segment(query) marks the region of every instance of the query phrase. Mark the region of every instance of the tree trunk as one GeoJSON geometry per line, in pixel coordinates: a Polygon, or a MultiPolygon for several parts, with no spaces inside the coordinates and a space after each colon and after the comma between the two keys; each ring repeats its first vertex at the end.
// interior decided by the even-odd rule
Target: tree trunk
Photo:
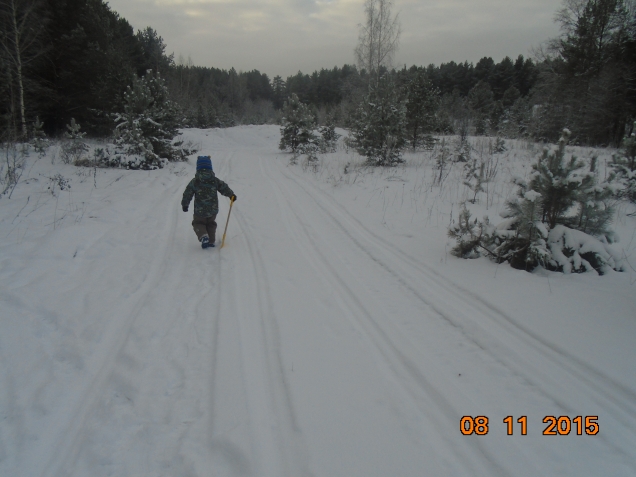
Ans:
{"type": "Polygon", "coordinates": [[[26,120],[25,115],[24,91],[22,73],[22,62],[20,48],[20,41],[17,22],[17,14],[15,6],[15,0],[11,0],[13,31],[15,51],[15,58],[17,78],[19,89],[19,95],[21,127],[23,137],[27,136],[26,120]]]}

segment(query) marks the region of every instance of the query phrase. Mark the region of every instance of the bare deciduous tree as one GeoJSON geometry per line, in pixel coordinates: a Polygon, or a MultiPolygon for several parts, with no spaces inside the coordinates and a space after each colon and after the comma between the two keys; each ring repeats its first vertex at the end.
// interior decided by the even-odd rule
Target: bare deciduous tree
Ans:
{"type": "Polygon", "coordinates": [[[398,48],[401,31],[398,13],[393,17],[391,10],[393,6],[393,0],[366,0],[365,5],[366,23],[360,26],[358,45],[355,49],[355,56],[359,67],[366,70],[370,76],[376,80],[382,67],[391,68],[394,55],[398,48]]]}
{"type": "Polygon", "coordinates": [[[0,53],[4,58],[4,62],[13,69],[13,74],[9,73],[9,77],[14,76],[17,83],[21,130],[23,136],[27,136],[25,97],[25,78],[24,71],[25,67],[46,52],[46,48],[40,44],[43,30],[42,26],[44,19],[41,12],[42,4],[40,0],[1,0],[0,5],[0,23],[3,31],[0,35],[0,53]]]}

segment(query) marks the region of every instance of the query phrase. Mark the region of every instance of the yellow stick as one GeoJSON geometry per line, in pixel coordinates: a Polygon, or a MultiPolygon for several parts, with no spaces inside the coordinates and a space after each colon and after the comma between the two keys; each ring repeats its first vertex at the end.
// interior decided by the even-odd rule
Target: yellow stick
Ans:
{"type": "Polygon", "coordinates": [[[222,239],[222,243],[220,248],[223,248],[226,236],[227,229],[232,208],[234,200],[232,197],[231,201],[225,228],[224,233],[222,239]]]}

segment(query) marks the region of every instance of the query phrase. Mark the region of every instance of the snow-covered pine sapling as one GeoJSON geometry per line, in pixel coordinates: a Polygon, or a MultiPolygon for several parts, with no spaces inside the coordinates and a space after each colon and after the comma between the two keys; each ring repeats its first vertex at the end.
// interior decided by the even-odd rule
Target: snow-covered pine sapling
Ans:
{"type": "Polygon", "coordinates": [[[501,262],[508,261],[513,268],[531,271],[540,265],[546,267],[550,258],[550,254],[546,241],[548,233],[548,229],[541,219],[543,203],[541,194],[531,189],[525,181],[517,178],[513,182],[518,186],[517,197],[506,202],[507,210],[501,214],[505,220],[495,227],[490,245],[493,254],[497,256],[501,262]]]}
{"type": "Polygon", "coordinates": [[[43,130],[43,124],[37,116],[32,128],[31,138],[31,142],[35,150],[41,158],[45,156],[49,146],[49,142],[46,137],[46,135],[43,130]]]}
{"type": "Polygon", "coordinates": [[[294,154],[297,163],[297,153],[302,154],[306,156],[306,160],[303,164],[303,168],[312,167],[313,172],[317,172],[318,166],[318,154],[321,149],[319,144],[319,140],[314,140],[300,145],[294,154]]]}
{"type": "Polygon", "coordinates": [[[610,180],[615,180],[619,183],[619,188],[617,192],[617,197],[636,203],[636,121],[632,133],[624,137],[620,149],[617,154],[614,154],[610,166],[612,170],[612,174],[610,180]]]}
{"type": "Polygon", "coordinates": [[[450,171],[450,166],[449,162],[450,160],[451,154],[446,144],[445,138],[442,138],[442,140],[439,151],[437,155],[436,162],[434,168],[435,175],[434,180],[434,184],[441,186],[443,182],[448,175],[450,171]]]}
{"type": "Polygon", "coordinates": [[[107,165],[113,167],[123,167],[131,169],[154,169],[161,168],[170,161],[182,160],[185,156],[172,142],[177,133],[180,122],[176,105],[170,100],[167,86],[158,73],[148,70],[143,78],[133,77],[133,83],[124,94],[124,111],[115,115],[115,154],[108,159],[107,165]]]}
{"type": "Polygon", "coordinates": [[[473,198],[469,200],[472,204],[475,204],[478,193],[484,192],[484,186],[486,181],[485,174],[485,161],[478,162],[477,158],[474,158],[471,162],[467,163],[464,168],[464,183],[473,193],[473,198]]]}
{"type": "Polygon", "coordinates": [[[607,181],[599,183],[598,179],[597,164],[598,156],[592,156],[589,169],[590,175],[589,179],[584,182],[577,192],[577,199],[579,210],[578,216],[571,222],[571,226],[580,231],[597,237],[601,237],[609,243],[617,241],[616,235],[609,226],[614,216],[614,206],[616,191],[615,184],[607,181]]]}
{"type": "Polygon", "coordinates": [[[378,80],[377,84],[370,86],[369,93],[360,104],[353,117],[352,133],[358,153],[367,158],[367,164],[374,166],[393,166],[404,162],[402,152],[406,145],[406,108],[404,102],[400,99],[398,89],[390,74],[385,74],[378,80]]]}
{"type": "Polygon", "coordinates": [[[279,150],[289,150],[295,154],[300,146],[309,143],[314,142],[317,138],[315,132],[316,120],[309,107],[301,102],[295,93],[284,103],[282,123],[280,131],[281,135],[281,139],[279,145],[279,150]]]}
{"type": "Polygon", "coordinates": [[[516,197],[506,202],[507,211],[501,215],[509,220],[498,226],[495,236],[496,253],[504,257],[516,268],[531,270],[539,266],[554,270],[563,270],[563,264],[553,260],[553,246],[548,244],[549,232],[558,224],[576,228],[578,215],[575,210],[580,203],[593,199],[584,193],[595,185],[595,174],[585,168],[585,164],[573,155],[566,160],[566,148],[570,135],[569,130],[565,129],[559,141],[557,150],[552,152],[547,147],[534,165],[529,183],[519,180],[515,182],[519,188],[516,197]]]}
{"type": "Polygon", "coordinates": [[[471,159],[471,153],[472,149],[470,144],[467,140],[467,138],[463,139],[461,135],[456,147],[455,158],[455,162],[469,162],[471,159]]]}
{"type": "Polygon", "coordinates": [[[505,152],[507,149],[505,144],[505,140],[499,137],[496,137],[495,140],[494,144],[491,143],[491,153],[496,154],[505,152]]]}
{"type": "Polygon", "coordinates": [[[86,133],[81,131],[81,127],[79,123],[76,122],[74,118],[71,118],[71,123],[66,125],[66,131],[64,134],[64,140],[61,147],[61,156],[63,163],[67,164],[71,163],[75,164],[82,159],[82,157],[88,150],[88,146],[84,141],[86,133]]]}
{"type": "Polygon", "coordinates": [[[559,141],[557,150],[551,154],[547,147],[537,162],[533,166],[529,188],[541,194],[542,200],[542,215],[541,220],[551,228],[566,218],[566,214],[577,202],[579,188],[589,186],[593,180],[593,174],[584,170],[585,164],[573,155],[567,161],[565,157],[565,148],[569,141],[570,131],[565,129],[559,141]]]}
{"type": "Polygon", "coordinates": [[[337,142],[340,137],[340,135],[336,133],[333,118],[329,117],[325,125],[321,126],[318,130],[320,136],[319,145],[321,153],[331,153],[336,152],[336,148],[337,142]]]}
{"type": "Polygon", "coordinates": [[[430,133],[436,128],[436,113],[439,108],[440,98],[440,90],[434,87],[432,82],[428,78],[424,71],[420,70],[412,80],[406,85],[406,131],[411,148],[415,151],[419,146],[430,150],[434,145],[435,141],[430,133]]]}
{"type": "MultiPolygon", "coordinates": [[[[565,149],[570,133],[565,129],[556,151],[545,150],[533,167],[529,182],[519,179],[513,180],[518,188],[516,197],[506,202],[506,211],[500,215],[506,220],[480,236],[479,242],[471,242],[455,231],[454,235],[463,243],[458,244],[458,251],[472,245],[474,250],[478,244],[488,251],[498,261],[507,261],[515,268],[531,271],[540,266],[550,270],[568,273],[595,270],[601,275],[610,269],[623,271],[621,257],[609,245],[614,239],[614,234],[608,227],[613,211],[608,201],[611,196],[611,185],[597,183],[595,157],[587,169],[575,156],[565,159],[565,149]]],[[[465,227],[465,235],[473,239],[477,237],[476,233],[465,227]]],[[[476,222],[471,227],[478,227],[480,223],[476,222]]]]}
{"type": "Polygon", "coordinates": [[[492,252],[487,248],[487,244],[491,241],[490,235],[492,228],[487,217],[484,218],[484,221],[472,220],[470,212],[464,204],[459,216],[457,223],[450,226],[448,232],[448,236],[456,240],[457,244],[452,248],[451,254],[458,257],[470,259],[479,257],[485,254],[492,257],[492,252]]]}

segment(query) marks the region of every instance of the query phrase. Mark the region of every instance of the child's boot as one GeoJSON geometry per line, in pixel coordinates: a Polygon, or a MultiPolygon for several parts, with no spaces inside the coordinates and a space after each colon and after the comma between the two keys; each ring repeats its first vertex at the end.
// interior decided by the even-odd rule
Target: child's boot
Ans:
{"type": "Polygon", "coordinates": [[[210,246],[209,239],[208,235],[204,235],[201,239],[201,245],[204,250],[210,246]]]}

